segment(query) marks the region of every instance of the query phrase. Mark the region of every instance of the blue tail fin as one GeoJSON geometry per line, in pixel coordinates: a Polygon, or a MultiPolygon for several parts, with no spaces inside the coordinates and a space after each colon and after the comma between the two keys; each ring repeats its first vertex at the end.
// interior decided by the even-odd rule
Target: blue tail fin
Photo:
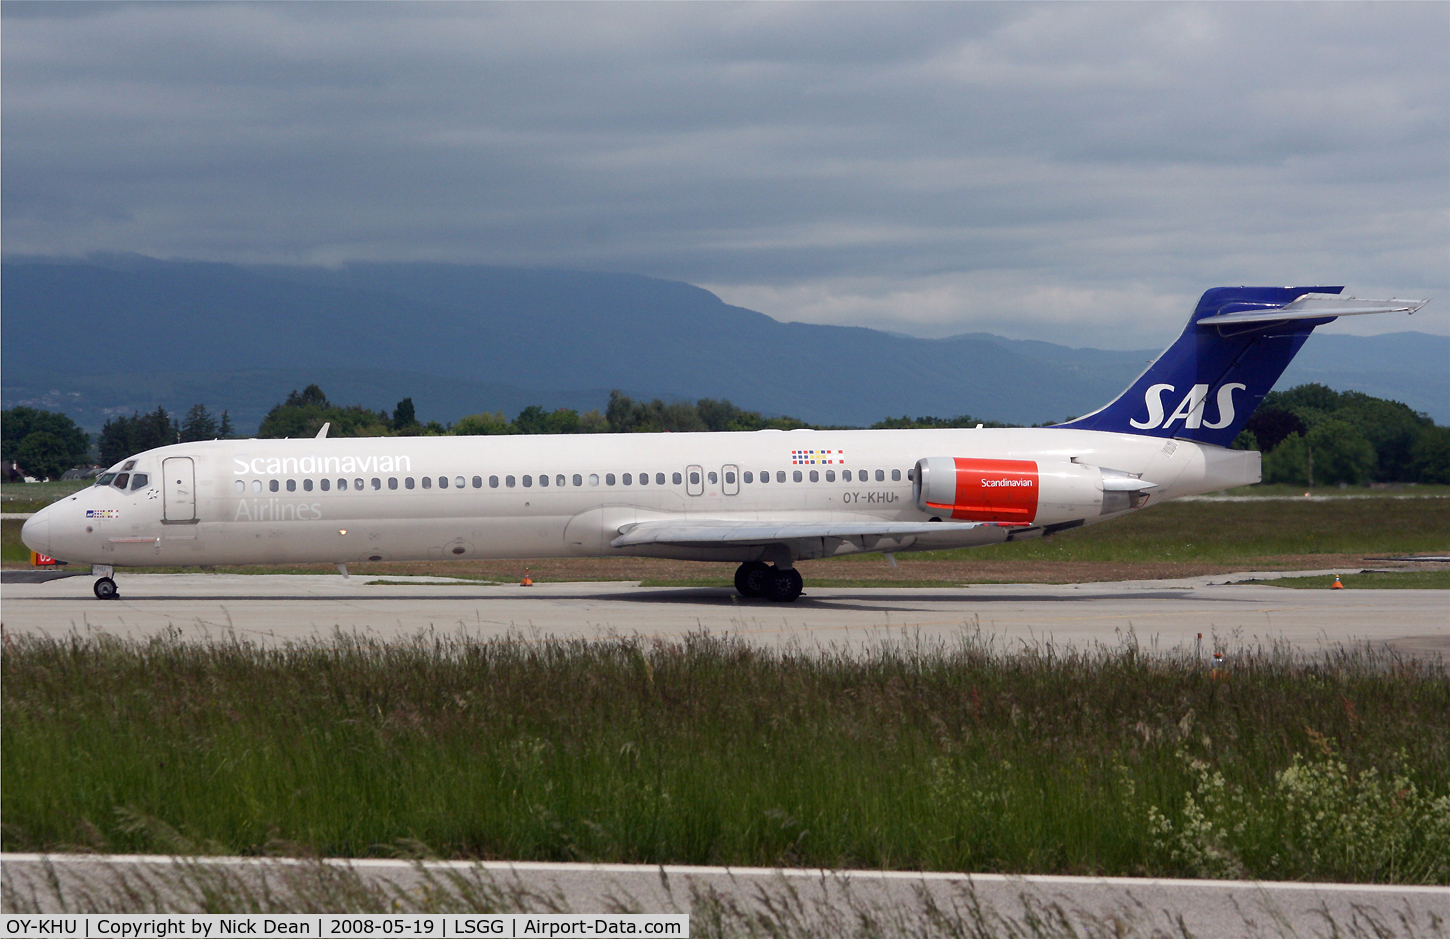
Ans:
{"type": "Polygon", "coordinates": [[[1059,426],[1074,428],[1186,439],[1225,447],[1232,442],[1316,326],[1332,321],[1337,315],[1329,309],[1345,301],[1319,304],[1306,300],[1307,310],[1289,306],[1307,294],[1339,294],[1343,287],[1312,287],[1219,287],[1204,293],[1183,332],[1122,395],[1100,410],[1059,426]],[[1324,316],[1314,312],[1318,306],[1326,307],[1324,316]]]}

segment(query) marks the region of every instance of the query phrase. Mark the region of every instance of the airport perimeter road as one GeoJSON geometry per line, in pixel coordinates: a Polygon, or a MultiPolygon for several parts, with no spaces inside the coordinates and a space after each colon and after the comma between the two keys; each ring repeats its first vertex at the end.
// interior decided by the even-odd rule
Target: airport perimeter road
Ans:
{"type": "Polygon", "coordinates": [[[745,600],[724,588],[642,588],[626,583],[545,584],[527,588],[449,583],[369,584],[369,578],[313,575],[119,575],[120,600],[100,602],[91,595],[91,579],[83,575],[39,584],[5,583],[2,622],[7,631],[33,631],[56,635],[94,628],[121,635],[148,636],[173,627],[188,635],[218,635],[229,630],[250,639],[293,639],[327,634],[336,629],[392,637],[430,628],[482,637],[509,635],[595,638],[615,634],[670,638],[705,629],[767,643],[787,641],[858,644],[892,636],[952,637],[974,627],[1006,644],[1050,640],[1059,644],[1116,643],[1131,630],[1145,648],[1191,647],[1201,632],[1205,654],[1215,641],[1228,648],[1285,640],[1306,651],[1357,640],[1383,643],[1403,652],[1450,654],[1450,592],[1427,590],[1293,590],[1260,585],[1216,585],[1223,577],[1193,580],[1072,585],[998,585],[955,588],[812,588],[794,605],[745,600]]]}
{"type": "Polygon", "coordinates": [[[813,925],[812,935],[863,934],[862,921],[922,925],[932,904],[947,920],[993,926],[987,934],[1026,935],[1031,911],[1042,921],[1072,923],[1074,935],[1162,936],[1319,935],[1440,936],[1450,915],[1450,888],[1361,885],[889,872],[585,864],[366,861],[304,862],[234,858],[200,858],[179,862],[172,858],[81,855],[0,855],[0,879],[6,911],[77,912],[113,907],[120,898],[141,896],[181,912],[196,911],[200,885],[211,896],[265,896],[274,911],[287,910],[291,894],[304,898],[312,908],[329,908],[325,896],[357,896],[357,890],[338,889],[350,881],[393,895],[398,887],[417,897],[425,880],[456,896],[465,883],[474,897],[493,898],[500,909],[524,912],[688,912],[703,918],[710,897],[724,908],[727,923],[758,917],[785,926],[788,920],[813,925]]]}

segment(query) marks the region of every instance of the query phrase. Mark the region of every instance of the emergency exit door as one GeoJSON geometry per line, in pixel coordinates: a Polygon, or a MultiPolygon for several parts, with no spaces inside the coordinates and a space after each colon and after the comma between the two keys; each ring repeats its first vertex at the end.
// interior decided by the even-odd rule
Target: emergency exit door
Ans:
{"type": "Polygon", "coordinates": [[[191,458],[173,457],[163,460],[163,522],[168,523],[196,523],[194,463],[191,458]]]}

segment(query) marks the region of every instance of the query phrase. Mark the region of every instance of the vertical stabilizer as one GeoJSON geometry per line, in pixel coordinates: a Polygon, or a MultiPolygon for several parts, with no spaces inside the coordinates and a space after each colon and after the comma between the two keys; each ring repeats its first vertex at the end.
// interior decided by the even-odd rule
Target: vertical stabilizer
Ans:
{"type": "MultiPolygon", "coordinates": [[[[1186,439],[1226,447],[1236,436],[1316,326],[1362,311],[1337,297],[1342,286],[1307,286],[1303,287],[1219,287],[1205,292],[1179,338],[1120,396],[1102,409],[1059,426],[1084,429],[1186,439]]],[[[1388,311],[1397,307],[1385,306],[1364,312],[1388,311]]],[[[1383,305],[1400,301],[1363,301],[1383,305]]]]}

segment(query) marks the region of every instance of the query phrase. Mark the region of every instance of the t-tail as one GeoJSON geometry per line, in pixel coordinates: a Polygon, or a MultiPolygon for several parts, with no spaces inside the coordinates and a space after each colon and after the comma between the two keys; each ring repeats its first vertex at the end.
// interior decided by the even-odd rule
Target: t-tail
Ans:
{"type": "Polygon", "coordinates": [[[1229,446],[1315,328],[1341,316],[1391,312],[1413,313],[1429,301],[1369,300],[1341,297],[1341,286],[1298,287],[1218,287],[1205,292],[1182,333],[1125,392],[1107,406],[1059,427],[1181,438],[1219,446],[1229,446]]]}

